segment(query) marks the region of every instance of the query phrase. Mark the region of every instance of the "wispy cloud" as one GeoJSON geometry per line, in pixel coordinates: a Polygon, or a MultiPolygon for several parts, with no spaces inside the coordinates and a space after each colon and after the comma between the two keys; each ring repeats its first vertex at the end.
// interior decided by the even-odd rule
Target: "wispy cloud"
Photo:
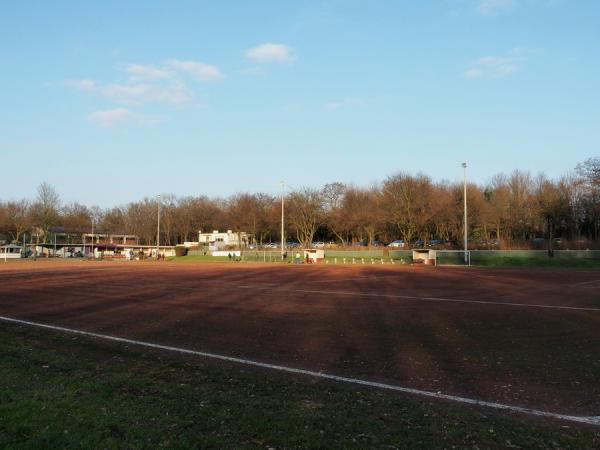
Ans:
{"type": "Polygon", "coordinates": [[[521,65],[526,59],[525,51],[520,48],[514,48],[504,56],[484,56],[474,61],[468,69],[463,73],[465,77],[473,79],[486,77],[491,78],[503,78],[512,75],[518,71],[521,65]]]}
{"type": "Polygon", "coordinates": [[[366,104],[363,100],[356,98],[348,98],[343,100],[335,101],[331,101],[324,104],[324,109],[331,111],[337,110],[343,108],[364,106],[366,104]]]}
{"type": "Polygon", "coordinates": [[[148,80],[165,79],[169,79],[175,77],[176,73],[171,70],[155,67],[154,65],[134,64],[130,64],[126,66],[125,71],[130,74],[130,81],[148,80]]]}
{"type": "Polygon", "coordinates": [[[87,116],[87,121],[104,128],[109,128],[129,123],[142,124],[153,124],[161,121],[157,118],[143,115],[135,113],[125,108],[116,108],[116,109],[96,111],[87,116]]]}
{"type": "Polygon", "coordinates": [[[478,0],[476,5],[477,11],[481,14],[489,16],[494,16],[499,14],[510,10],[516,6],[517,0],[478,0]]]}
{"type": "Polygon", "coordinates": [[[71,89],[91,91],[120,104],[132,104],[141,105],[147,103],[183,104],[190,101],[194,96],[194,91],[182,78],[182,74],[191,75],[193,79],[200,81],[214,81],[223,78],[221,71],[215,66],[192,60],[185,61],[174,59],[166,60],[163,65],[143,64],[129,64],[119,70],[129,75],[128,79],[124,82],[117,82],[102,84],[90,79],[68,80],[58,83],[71,89]]]}
{"type": "Polygon", "coordinates": [[[284,44],[270,43],[265,43],[249,49],[245,52],[245,57],[248,59],[258,63],[285,62],[291,62],[296,60],[290,47],[284,44]]]}
{"type": "Polygon", "coordinates": [[[183,60],[171,59],[166,62],[167,66],[179,71],[187,73],[191,75],[198,80],[203,81],[215,81],[223,78],[223,76],[219,69],[215,66],[192,60],[183,60]]]}
{"type": "MultiPolygon", "coordinates": [[[[196,95],[194,83],[190,79],[201,81],[215,81],[223,78],[221,71],[215,66],[192,60],[185,60],[169,59],[160,65],[132,63],[119,68],[120,76],[118,81],[106,83],[102,83],[89,79],[71,79],[55,83],[46,83],[50,86],[61,86],[80,91],[88,91],[109,100],[118,105],[142,107],[150,103],[172,105],[190,104],[194,106],[194,99],[196,95]],[[127,74],[127,78],[123,80],[123,74],[127,74]]],[[[87,120],[102,127],[110,127],[125,123],[157,123],[156,119],[133,112],[123,106],[112,109],[96,111],[86,116],[87,120]]]]}
{"type": "Polygon", "coordinates": [[[121,84],[111,84],[103,86],[98,89],[101,95],[114,101],[117,103],[131,105],[142,105],[148,103],[164,103],[177,105],[185,103],[189,101],[193,98],[193,92],[183,83],[177,80],[164,84],[137,83],[121,84]]]}
{"type": "Polygon", "coordinates": [[[65,86],[78,90],[92,90],[96,87],[96,83],[90,79],[72,79],[70,80],[66,80],[61,83],[65,86]]]}

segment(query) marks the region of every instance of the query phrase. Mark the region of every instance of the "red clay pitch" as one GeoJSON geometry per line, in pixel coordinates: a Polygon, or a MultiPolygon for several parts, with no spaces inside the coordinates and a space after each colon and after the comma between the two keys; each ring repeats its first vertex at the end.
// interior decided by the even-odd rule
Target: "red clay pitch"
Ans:
{"type": "Polygon", "coordinates": [[[134,339],[388,383],[514,405],[588,416],[600,415],[600,270],[554,269],[431,268],[393,265],[307,266],[228,263],[216,264],[200,263],[52,261],[39,260],[0,263],[0,315],[134,339]]]}

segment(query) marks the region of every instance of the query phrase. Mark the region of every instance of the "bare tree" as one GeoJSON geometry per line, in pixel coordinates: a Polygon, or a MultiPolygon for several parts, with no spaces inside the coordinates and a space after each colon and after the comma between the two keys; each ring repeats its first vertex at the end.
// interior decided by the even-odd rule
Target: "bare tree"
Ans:
{"type": "Polygon", "coordinates": [[[91,218],[92,213],[89,208],[78,203],[73,203],[63,207],[60,222],[67,232],[77,232],[81,233],[88,232],[90,228],[91,218]]]}
{"type": "Polygon", "coordinates": [[[49,232],[50,228],[58,224],[59,220],[60,202],[60,197],[54,188],[46,182],[42,182],[37,189],[37,198],[35,204],[33,205],[34,217],[34,223],[40,230],[43,238],[45,239],[49,232]]]}
{"type": "Polygon", "coordinates": [[[580,178],[582,187],[584,192],[582,202],[584,206],[585,215],[584,220],[589,228],[592,239],[600,239],[600,158],[590,158],[576,166],[576,171],[580,178]]]}
{"type": "Polygon", "coordinates": [[[12,240],[17,242],[20,241],[21,237],[32,225],[32,218],[30,204],[25,198],[19,201],[9,201],[2,206],[3,215],[1,228],[5,230],[10,235],[12,240]]]}
{"type": "Polygon", "coordinates": [[[337,238],[341,241],[342,245],[345,245],[347,240],[348,223],[344,216],[344,202],[346,193],[348,189],[347,186],[339,182],[334,182],[325,185],[322,190],[325,219],[325,224],[337,238]]]}
{"type": "Polygon", "coordinates": [[[288,214],[289,220],[296,233],[299,242],[305,246],[309,246],[319,225],[323,220],[323,198],[321,192],[317,190],[308,188],[301,189],[303,190],[292,192],[288,197],[288,214]]]}
{"type": "Polygon", "coordinates": [[[418,234],[424,230],[431,214],[431,203],[432,185],[431,180],[427,176],[420,174],[414,176],[404,173],[400,173],[385,180],[383,184],[381,197],[382,201],[382,206],[386,212],[388,221],[396,226],[405,242],[411,242],[418,234]]]}

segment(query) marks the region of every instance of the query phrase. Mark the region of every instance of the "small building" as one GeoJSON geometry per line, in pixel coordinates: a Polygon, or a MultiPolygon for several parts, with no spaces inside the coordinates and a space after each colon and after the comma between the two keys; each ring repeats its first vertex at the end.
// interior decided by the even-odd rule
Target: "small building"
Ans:
{"type": "MultiPolygon", "coordinates": [[[[94,244],[94,258],[99,259],[108,259],[141,260],[151,258],[156,258],[157,247],[152,245],[118,244],[104,243],[94,244]]],[[[175,246],[160,245],[158,249],[159,255],[167,257],[175,257],[175,246]]]]}
{"type": "Polygon", "coordinates": [[[203,233],[200,229],[198,237],[198,241],[200,245],[204,244],[208,244],[210,251],[216,251],[229,248],[240,248],[247,247],[248,243],[248,236],[246,232],[234,232],[231,230],[227,230],[227,232],[220,232],[216,229],[211,233],[203,233]]]}
{"type": "Polygon", "coordinates": [[[308,249],[304,250],[304,260],[308,263],[317,263],[323,261],[325,253],[323,249],[308,249]]]}
{"type": "Polygon", "coordinates": [[[0,259],[17,259],[21,258],[21,254],[23,249],[22,247],[14,244],[9,244],[0,246],[0,259]]]}
{"type": "Polygon", "coordinates": [[[436,265],[436,260],[437,252],[436,250],[422,249],[413,249],[412,254],[413,263],[420,263],[432,265],[436,265]]]}

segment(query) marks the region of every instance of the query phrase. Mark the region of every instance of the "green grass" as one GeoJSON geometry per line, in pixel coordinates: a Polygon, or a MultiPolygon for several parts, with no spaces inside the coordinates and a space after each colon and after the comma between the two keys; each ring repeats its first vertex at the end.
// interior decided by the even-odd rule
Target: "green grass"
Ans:
{"type": "Polygon", "coordinates": [[[358,448],[596,448],[600,447],[600,429],[547,421],[409,397],[381,390],[362,388],[231,365],[214,364],[198,358],[185,357],[48,331],[2,324],[0,334],[0,448],[9,448],[358,448]]]}
{"type": "Polygon", "coordinates": [[[530,258],[508,257],[492,257],[484,259],[472,261],[472,265],[480,266],[499,267],[526,267],[530,268],[541,267],[570,268],[600,268],[600,259],[595,259],[575,258],[571,259],[565,258],[530,258]]]}
{"type": "Polygon", "coordinates": [[[166,259],[170,261],[183,262],[229,262],[229,258],[226,256],[212,256],[208,254],[206,255],[189,255],[178,257],[173,257],[166,259]]]}

